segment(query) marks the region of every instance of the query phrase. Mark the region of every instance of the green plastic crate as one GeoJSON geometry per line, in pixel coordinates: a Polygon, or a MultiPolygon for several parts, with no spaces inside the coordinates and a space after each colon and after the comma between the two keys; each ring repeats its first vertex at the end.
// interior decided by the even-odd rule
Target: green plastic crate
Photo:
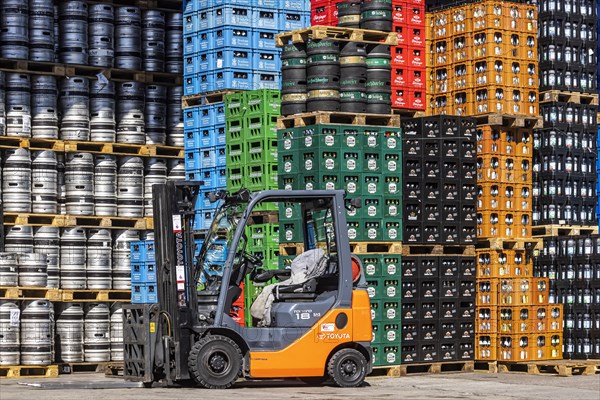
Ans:
{"type": "Polygon", "coordinates": [[[243,118],[233,118],[229,119],[226,119],[226,143],[229,144],[240,142],[244,140],[245,133],[243,124],[244,120],[243,118]]]}
{"type": "Polygon", "coordinates": [[[270,139],[266,138],[252,140],[250,139],[246,141],[246,160],[249,165],[260,164],[276,164],[278,160],[277,140],[273,138],[270,139]]]}
{"type": "Polygon", "coordinates": [[[237,142],[229,143],[226,146],[227,149],[226,154],[226,166],[230,168],[237,167],[242,167],[246,165],[246,144],[242,142],[238,141],[237,142]]]}
{"type": "Polygon", "coordinates": [[[278,174],[278,188],[281,190],[299,190],[299,174],[278,174]]]}
{"type": "Polygon", "coordinates": [[[251,116],[260,115],[273,115],[277,116],[280,115],[281,95],[280,90],[264,89],[257,90],[246,92],[247,115],[251,116]]]}
{"type": "Polygon", "coordinates": [[[246,187],[252,192],[256,191],[271,190],[277,189],[278,183],[277,164],[270,163],[268,164],[259,164],[246,166],[246,178],[245,176],[246,187]]]}
{"type": "Polygon", "coordinates": [[[232,167],[234,168],[226,167],[227,177],[227,185],[226,187],[229,192],[235,192],[245,186],[245,170],[243,166],[239,167],[232,167]]]}
{"type": "Polygon", "coordinates": [[[225,108],[225,115],[227,121],[234,118],[239,118],[243,116],[246,112],[247,104],[247,99],[246,92],[240,92],[238,93],[234,93],[228,94],[224,96],[225,108]]]}
{"type": "Polygon", "coordinates": [[[245,117],[243,121],[243,133],[244,139],[271,138],[277,138],[277,121],[278,117],[275,115],[255,115],[245,117]]]}

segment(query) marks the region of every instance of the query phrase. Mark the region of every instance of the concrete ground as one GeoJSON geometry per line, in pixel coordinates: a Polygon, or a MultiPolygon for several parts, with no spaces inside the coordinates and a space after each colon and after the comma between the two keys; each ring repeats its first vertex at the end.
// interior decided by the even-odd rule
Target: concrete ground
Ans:
{"type": "Polygon", "coordinates": [[[396,378],[376,377],[368,378],[366,387],[352,389],[342,389],[334,387],[312,387],[293,381],[240,382],[231,389],[225,390],[207,390],[192,388],[158,388],[123,387],[136,385],[117,378],[108,378],[100,374],[85,374],[63,375],[54,379],[1,379],[0,384],[0,400],[115,400],[159,400],[190,399],[215,400],[232,399],[255,400],[296,399],[303,400],[316,399],[339,400],[362,399],[394,399],[411,400],[415,399],[440,400],[462,399],[493,400],[505,399],[516,400],[600,400],[600,375],[563,377],[548,375],[539,376],[513,373],[495,374],[477,372],[473,373],[420,374],[396,378]]]}

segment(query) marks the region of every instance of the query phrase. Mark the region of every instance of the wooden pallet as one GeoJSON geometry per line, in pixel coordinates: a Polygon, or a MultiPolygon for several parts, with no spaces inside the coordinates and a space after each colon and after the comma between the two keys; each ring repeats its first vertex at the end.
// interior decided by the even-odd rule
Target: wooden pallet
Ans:
{"type": "Polygon", "coordinates": [[[402,242],[385,242],[350,242],[351,253],[356,254],[370,254],[377,253],[381,254],[400,255],[402,252],[403,246],[402,242]]]}
{"type": "Polygon", "coordinates": [[[474,364],[477,371],[486,371],[492,373],[526,373],[532,375],[536,375],[549,374],[567,377],[575,375],[591,375],[600,374],[600,360],[547,360],[543,361],[532,361],[516,362],[494,361],[485,362],[479,361],[474,364]]]}
{"type": "Polygon", "coordinates": [[[72,215],[65,215],[65,221],[64,226],[67,227],[103,228],[122,229],[128,229],[143,230],[147,229],[146,219],[142,217],[138,218],[114,217],[84,216],[72,215]]]}
{"type": "Polygon", "coordinates": [[[55,151],[60,152],[64,151],[64,144],[62,141],[53,139],[26,138],[22,137],[6,136],[0,136],[0,148],[23,148],[33,150],[51,150],[55,151]]]}
{"type": "Polygon", "coordinates": [[[37,287],[22,287],[18,286],[16,287],[0,286],[0,298],[5,299],[25,300],[30,299],[46,299],[52,301],[60,301],[62,297],[60,289],[37,287]]]}
{"type": "Polygon", "coordinates": [[[108,154],[112,154],[136,156],[148,156],[148,149],[146,145],[140,144],[111,143],[105,142],[74,141],[65,141],[64,144],[65,148],[65,152],[84,152],[108,154]]]}
{"type": "Polygon", "coordinates": [[[567,91],[551,90],[549,91],[541,92],[539,98],[540,96],[540,103],[554,102],[573,103],[577,104],[598,105],[598,93],[586,93],[567,91]]]}
{"type": "Polygon", "coordinates": [[[289,43],[305,43],[310,39],[330,39],[340,41],[347,41],[378,44],[385,44],[395,46],[398,42],[397,34],[394,32],[388,32],[351,28],[316,25],[306,28],[278,34],[276,37],[276,46],[281,47],[289,43]]]}
{"type": "Polygon", "coordinates": [[[223,90],[216,91],[200,94],[187,95],[182,97],[182,108],[186,108],[219,103],[224,103],[224,97],[229,94],[240,92],[239,90],[227,89],[223,90]]]}
{"type": "Polygon", "coordinates": [[[402,250],[402,255],[405,256],[433,255],[438,256],[448,255],[457,256],[475,256],[475,245],[413,245],[404,243],[402,250]]]}
{"type": "Polygon", "coordinates": [[[52,62],[44,62],[25,60],[21,60],[0,58],[0,70],[1,70],[19,73],[51,75],[58,76],[65,76],[65,68],[63,64],[59,64],[52,62]]]}
{"type": "Polygon", "coordinates": [[[108,301],[129,302],[131,298],[131,290],[75,290],[61,289],[62,301],[77,302],[85,302],[108,301]]]}
{"type": "Polygon", "coordinates": [[[372,375],[376,376],[380,376],[384,375],[390,377],[397,377],[415,374],[435,374],[453,372],[474,372],[474,361],[470,360],[471,361],[459,361],[439,362],[425,363],[405,364],[394,366],[375,367],[372,375]]]}
{"type": "Polygon", "coordinates": [[[554,224],[551,225],[546,225],[534,226],[532,229],[532,236],[536,237],[557,236],[582,236],[594,234],[598,234],[598,225],[588,226],[566,225],[554,224]]]}
{"type": "Polygon", "coordinates": [[[515,239],[495,238],[490,239],[478,239],[476,249],[507,250],[534,250],[540,246],[540,241],[536,239],[515,239]]]}
{"type": "Polygon", "coordinates": [[[151,157],[170,158],[184,158],[184,149],[180,147],[173,146],[153,145],[146,145],[147,149],[146,154],[151,157]]]}
{"type": "Polygon", "coordinates": [[[104,373],[110,363],[108,362],[78,362],[76,363],[72,362],[67,363],[62,363],[58,364],[60,374],[86,373],[95,372],[100,373],[104,373]]]}
{"type": "Polygon", "coordinates": [[[515,115],[505,114],[487,114],[483,115],[475,115],[478,125],[485,125],[509,127],[517,127],[534,129],[543,128],[543,122],[542,117],[534,116],[515,115]]]}
{"type": "Polygon", "coordinates": [[[51,378],[58,377],[59,373],[58,366],[56,365],[50,365],[46,366],[0,366],[0,378],[51,378]]]}
{"type": "Polygon", "coordinates": [[[6,212],[4,215],[4,225],[18,225],[41,226],[46,226],[65,227],[65,215],[45,214],[35,214],[31,213],[27,214],[16,213],[6,212]]]}
{"type": "Polygon", "coordinates": [[[336,112],[311,112],[282,117],[278,117],[277,126],[278,129],[287,129],[295,127],[301,127],[318,124],[334,124],[357,125],[363,126],[368,125],[377,126],[400,127],[400,116],[389,114],[375,114],[336,112]]]}
{"type": "Polygon", "coordinates": [[[398,115],[402,117],[403,118],[418,118],[426,116],[426,112],[421,110],[403,109],[396,108],[392,108],[392,112],[394,115],[398,115]]]}

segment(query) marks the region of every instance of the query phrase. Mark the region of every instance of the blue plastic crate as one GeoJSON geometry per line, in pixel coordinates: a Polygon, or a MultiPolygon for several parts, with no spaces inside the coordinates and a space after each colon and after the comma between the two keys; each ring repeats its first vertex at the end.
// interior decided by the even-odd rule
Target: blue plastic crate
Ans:
{"type": "Polygon", "coordinates": [[[194,256],[198,256],[202,247],[204,240],[201,239],[197,239],[193,242],[195,243],[195,247],[194,256]]]}
{"type": "Polygon", "coordinates": [[[198,11],[197,31],[206,30],[214,27],[214,12],[212,8],[207,8],[198,11]]]}
{"type": "Polygon", "coordinates": [[[203,51],[198,53],[197,60],[197,73],[201,73],[210,69],[214,68],[215,62],[214,55],[212,51],[203,51]]]}
{"type": "Polygon", "coordinates": [[[213,81],[214,87],[212,90],[234,89],[243,90],[253,90],[253,75],[251,70],[225,68],[217,71],[213,75],[213,81]]]}
{"type": "Polygon", "coordinates": [[[199,82],[196,74],[191,74],[193,75],[184,75],[184,95],[190,95],[199,93],[199,82]]]}
{"type": "Polygon", "coordinates": [[[223,26],[215,28],[211,31],[211,38],[213,46],[212,49],[217,49],[230,46],[244,48],[251,48],[253,40],[252,34],[252,28],[247,27],[223,26]]]}
{"type": "Polygon", "coordinates": [[[248,6],[241,6],[223,5],[214,7],[212,11],[212,19],[213,25],[209,27],[217,27],[225,25],[232,25],[242,27],[251,27],[253,24],[252,17],[253,19],[252,8],[248,6]]]}
{"type": "Polygon", "coordinates": [[[154,241],[150,240],[145,241],[134,241],[130,242],[130,258],[132,262],[142,262],[153,261],[155,260],[154,241]]]}
{"type": "Polygon", "coordinates": [[[184,129],[184,150],[190,150],[201,147],[201,130],[195,128],[193,129],[184,129]]]}
{"type": "Polygon", "coordinates": [[[226,143],[226,128],[225,123],[223,123],[215,126],[213,130],[214,134],[213,135],[215,139],[215,145],[218,146],[225,145],[226,143]]]}
{"type": "Polygon", "coordinates": [[[200,187],[201,190],[204,191],[214,188],[216,185],[216,168],[204,168],[199,171],[199,181],[201,182],[200,187]]]}
{"type": "Polygon", "coordinates": [[[217,179],[217,186],[225,188],[227,184],[227,179],[226,168],[221,168],[217,167],[217,173],[216,171],[217,179]]]}
{"type": "Polygon", "coordinates": [[[185,176],[187,181],[201,181],[201,173],[200,169],[195,169],[191,170],[186,170],[185,172],[185,176]]]}
{"type": "Polygon", "coordinates": [[[195,129],[199,127],[198,122],[198,107],[192,107],[184,110],[184,130],[191,130],[195,129]]]}
{"type": "MultiPolygon", "coordinates": [[[[220,125],[225,124],[225,108],[224,103],[220,102],[222,103],[216,103],[211,106],[213,106],[213,110],[212,111],[214,115],[214,125],[220,125]]],[[[215,143],[215,145],[220,145],[217,143],[215,143]]]]}
{"type": "Polygon", "coordinates": [[[255,50],[259,49],[272,50],[277,50],[276,41],[277,30],[261,29],[253,29],[253,44],[252,46],[255,50]]]}
{"type": "Polygon", "coordinates": [[[198,148],[204,148],[211,147],[215,146],[214,132],[210,126],[206,126],[201,129],[199,133],[199,143],[198,148]]]}
{"type": "Polygon", "coordinates": [[[241,69],[252,69],[253,63],[253,54],[251,48],[226,47],[215,50],[213,53],[214,61],[214,65],[216,69],[226,68],[241,69]]]}
{"type": "Polygon", "coordinates": [[[198,74],[197,75],[198,82],[197,84],[198,88],[198,92],[195,93],[203,93],[215,90],[214,88],[214,84],[212,80],[213,78],[213,72],[211,71],[203,71],[202,73],[198,74]]]}
{"type": "Polygon", "coordinates": [[[155,284],[145,284],[142,283],[138,284],[133,284],[131,290],[131,296],[132,294],[131,302],[134,304],[142,304],[157,303],[157,288],[155,284]]]}
{"type": "Polygon", "coordinates": [[[278,29],[278,23],[280,16],[279,9],[275,8],[268,8],[256,7],[253,11],[253,26],[258,28],[271,29],[278,29]]]}
{"type": "Polygon", "coordinates": [[[131,262],[131,279],[132,283],[156,283],[157,278],[156,275],[156,262],[131,262]]]}
{"type": "Polygon", "coordinates": [[[216,147],[209,148],[204,148],[199,150],[200,156],[200,163],[199,168],[212,168],[216,167],[217,153],[216,147]]]}
{"type": "Polygon", "coordinates": [[[188,57],[187,56],[198,52],[199,51],[199,38],[197,33],[192,33],[184,36],[184,46],[183,51],[184,57],[188,57]]]}
{"type": "Polygon", "coordinates": [[[281,0],[277,2],[280,4],[281,10],[298,11],[311,12],[311,5],[309,0],[281,0]]]}
{"type": "Polygon", "coordinates": [[[279,16],[279,25],[278,29],[281,31],[290,31],[305,28],[310,26],[310,12],[298,11],[291,11],[283,10],[279,16]]]}
{"type": "Polygon", "coordinates": [[[198,113],[199,123],[199,127],[209,126],[214,125],[214,115],[212,111],[212,106],[210,105],[204,105],[199,107],[198,113]]]}
{"type": "Polygon", "coordinates": [[[254,51],[253,58],[254,65],[253,69],[261,71],[266,71],[279,72],[281,69],[281,59],[279,51],[267,50],[260,50],[258,51],[254,51]]]}
{"type": "Polygon", "coordinates": [[[193,75],[197,73],[201,72],[201,70],[198,65],[199,61],[198,57],[200,53],[194,53],[188,55],[184,57],[184,75],[193,75]]]}
{"type": "Polygon", "coordinates": [[[216,162],[215,166],[218,167],[225,167],[226,163],[226,147],[224,146],[219,146],[217,147],[216,148],[216,162]]]}
{"type": "Polygon", "coordinates": [[[227,5],[227,4],[247,6],[252,6],[255,0],[214,0],[214,6],[227,5]]]}
{"type": "Polygon", "coordinates": [[[193,149],[195,150],[185,151],[185,170],[188,171],[199,169],[201,165],[201,159],[198,149],[193,149]]]}
{"type": "Polygon", "coordinates": [[[279,8],[279,5],[280,1],[278,0],[256,0],[256,5],[257,7],[268,8],[279,8]]]}
{"type": "Polygon", "coordinates": [[[201,31],[197,33],[197,51],[199,52],[212,50],[213,46],[213,42],[214,38],[212,29],[207,29],[201,31]]]}
{"type": "Polygon", "coordinates": [[[183,31],[184,35],[193,33],[199,30],[198,22],[199,22],[198,16],[198,12],[191,12],[193,13],[186,14],[183,19],[183,31]]]}
{"type": "Polygon", "coordinates": [[[253,89],[272,89],[281,90],[280,73],[274,73],[255,73],[253,80],[253,89]]]}
{"type": "Polygon", "coordinates": [[[212,222],[215,214],[215,210],[204,210],[197,213],[194,220],[194,230],[204,230],[209,229],[212,222]]]}
{"type": "Polygon", "coordinates": [[[183,0],[183,13],[186,15],[194,12],[198,10],[196,10],[197,4],[196,6],[197,2],[196,0],[183,0]]]}

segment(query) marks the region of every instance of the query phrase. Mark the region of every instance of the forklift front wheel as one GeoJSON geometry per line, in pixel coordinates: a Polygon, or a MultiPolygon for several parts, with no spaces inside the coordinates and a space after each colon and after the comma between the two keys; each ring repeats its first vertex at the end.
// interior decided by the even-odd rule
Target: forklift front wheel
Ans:
{"type": "Polygon", "coordinates": [[[220,389],[228,388],[234,384],[241,374],[242,366],[242,353],[238,345],[232,340],[226,336],[209,334],[195,343],[190,352],[188,360],[188,366],[192,377],[196,383],[205,388],[220,389]]]}
{"type": "Polygon", "coordinates": [[[362,353],[357,350],[349,348],[342,348],[335,353],[330,359],[327,367],[328,373],[332,380],[340,387],[358,387],[364,382],[367,372],[367,361],[362,353]]]}

